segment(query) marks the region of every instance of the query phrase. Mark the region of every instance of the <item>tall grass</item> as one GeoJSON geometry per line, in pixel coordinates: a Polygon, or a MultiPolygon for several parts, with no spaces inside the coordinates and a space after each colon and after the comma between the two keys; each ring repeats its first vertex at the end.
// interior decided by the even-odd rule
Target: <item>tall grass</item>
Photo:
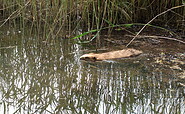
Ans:
{"type": "MultiPolygon", "coordinates": [[[[61,30],[66,29],[71,32],[66,33],[70,35],[72,34],[76,34],[75,31],[83,29],[81,30],[89,31],[93,29],[100,29],[103,27],[111,26],[110,22],[111,23],[116,25],[126,23],[131,23],[136,22],[145,23],[151,19],[158,14],[174,6],[182,5],[184,0],[124,0],[0,0],[0,6],[1,18],[0,16],[1,24],[1,28],[5,24],[16,25],[23,29],[29,26],[30,32],[34,32],[34,31],[38,34],[42,34],[45,39],[52,37],[55,37],[61,34],[61,30]],[[104,20],[108,20],[109,24],[108,22],[104,20]]],[[[184,8],[180,8],[173,11],[169,12],[162,16],[157,19],[154,23],[165,25],[169,25],[170,26],[173,22],[175,26],[181,23],[185,16],[184,8]]]]}

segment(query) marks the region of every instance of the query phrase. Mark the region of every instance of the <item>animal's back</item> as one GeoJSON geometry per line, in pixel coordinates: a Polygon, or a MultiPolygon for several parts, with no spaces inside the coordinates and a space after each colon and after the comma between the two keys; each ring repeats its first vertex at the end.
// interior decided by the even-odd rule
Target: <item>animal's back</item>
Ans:
{"type": "Polygon", "coordinates": [[[86,54],[81,56],[80,59],[87,60],[91,60],[96,61],[103,60],[114,59],[123,58],[127,57],[136,56],[142,53],[143,52],[135,49],[129,48],[127,49],[126,49],[115,51],[108,52],[104,53],[100,53],[98,54],[92,53],[86,54]]]}

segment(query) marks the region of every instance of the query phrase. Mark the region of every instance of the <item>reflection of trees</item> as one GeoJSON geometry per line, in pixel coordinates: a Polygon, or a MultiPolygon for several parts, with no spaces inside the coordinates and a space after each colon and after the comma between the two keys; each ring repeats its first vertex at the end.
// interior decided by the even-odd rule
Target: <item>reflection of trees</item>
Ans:
{"type": "MultiPolygon", "coordinates": [[[[174,113],[184,112],[184,98],[183,96],[184,90],[175,85],[169,77],[165,73],[160,70],[156,70],[156,68],[147,66],[142,63],[132,63],[124,61],[123,63],[115,63],[99,62],[95,63],[81,62],[77,59],[78,55],[78,46],[70,45],[69,40],[61,40],[53,45],[46,45],[41,42],[37,42],[28,39],[24,45],[13,49],[1,51],[1,64],[0,68],[1,88],[0,86],[1,94],[1,101],[6,107],[6,111],[11,110],[18,113],[24,112],[35,113],[109,113],[168,113],[170,111],[174,113]]],[[[168,74],[174,75],[175,73],[168,71],[168,74]]]]}

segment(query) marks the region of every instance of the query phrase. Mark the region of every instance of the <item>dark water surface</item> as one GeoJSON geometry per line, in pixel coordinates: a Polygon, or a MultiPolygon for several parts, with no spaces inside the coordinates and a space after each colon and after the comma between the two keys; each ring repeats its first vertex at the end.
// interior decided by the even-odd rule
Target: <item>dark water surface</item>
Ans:
{"type": "Polygon", "coordinates": [[[23,35],[19,34],[19,31],[11,31],[0,34],[0,93],[0,113],[10,114],[39,113],[48,114],[52,113],[73,114],[127,114],[157,114],[161,113],[168,114],[185,114],[185,89],[177,84],[174,80],[177,73],[176,71],[158,68],[154,65],[149,65],[150,59],[146,58],[137,58],[114,61],[91,62],[81,61],[78,59],[83,53],[84,48],[80,45],[76,44],[71,40],[63,39],[59,38],[51,43],[46,45],[45,42],[40,41],[37,36],[23,35]]]}

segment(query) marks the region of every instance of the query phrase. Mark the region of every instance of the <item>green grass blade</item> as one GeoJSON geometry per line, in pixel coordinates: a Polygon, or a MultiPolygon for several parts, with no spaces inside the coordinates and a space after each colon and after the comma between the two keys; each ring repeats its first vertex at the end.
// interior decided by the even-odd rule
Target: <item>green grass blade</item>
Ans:
{"type": "Polygon", "coordinates": [[[95,29],[93,30],[91,30],[87,32],[85,32],[70,39],[76,39],[86,35],[90,33],[97,32],[99,30],[95,29]]]}

